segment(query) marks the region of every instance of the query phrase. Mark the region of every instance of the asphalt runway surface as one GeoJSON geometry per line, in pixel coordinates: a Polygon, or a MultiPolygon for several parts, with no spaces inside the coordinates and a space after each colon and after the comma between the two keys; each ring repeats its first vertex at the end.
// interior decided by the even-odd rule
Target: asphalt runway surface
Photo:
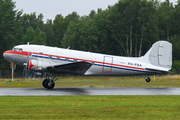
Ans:
{"type": "Polygon", "coordinates": [[[44,96],[55,95],[59,96],[70,95],[180,95],[180,88],[55,88],[51,90],[48,90],[44,88],[0,88],[0,96],[44,96]]]}

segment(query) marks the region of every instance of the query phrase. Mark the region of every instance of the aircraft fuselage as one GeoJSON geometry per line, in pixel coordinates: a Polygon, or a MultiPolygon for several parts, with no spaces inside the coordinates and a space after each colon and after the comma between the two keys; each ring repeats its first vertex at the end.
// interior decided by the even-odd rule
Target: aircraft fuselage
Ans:
{"type": "MultiPolygon", "coordinates": [[[[61,65],[65,64],[78,62],[83,61],[85,61],[91,63],[92,65],[85,73],[84,75],[88,75],[111,76],[118,76],[139,75],[145,75],[154,74],[153,72],[146,69],[146,68],[162,70],[163,71],[168,71],[169,69],[153,65],[146,62],[143,57],[138,58],[126,57],[122,57],[110,55],[96,53],[79,51],[75,50],[65,49],[60,48],[52,47],[37,45],[18,45],[13,48],[13,50],[9,50],[3,53],[4,56],[8,61],[13,62],[20,65],[24,65],[27,61],[27,58],[34,61],[36,65],[39,70],[44,70],[49,66],[61,65]]],[[[34,66],[29,66],[32,67],[34,66]]]]}

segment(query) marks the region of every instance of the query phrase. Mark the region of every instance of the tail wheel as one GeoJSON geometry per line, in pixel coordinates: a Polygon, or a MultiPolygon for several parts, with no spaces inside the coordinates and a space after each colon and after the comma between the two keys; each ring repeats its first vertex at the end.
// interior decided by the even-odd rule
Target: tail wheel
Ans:
{"type": "Polygon", "coordinates": [[[146,82],[148,82],[148,83],[152,80],[149,78],[150,77],[146,78],[146,82]]]}
{"type": "Polygon", "coordinates": [[[42,84],[44,88],[51,89],[53,89],[55,85],[54,81],[49,79],[44,79],[46,80],[43,80],[42,84]]]}

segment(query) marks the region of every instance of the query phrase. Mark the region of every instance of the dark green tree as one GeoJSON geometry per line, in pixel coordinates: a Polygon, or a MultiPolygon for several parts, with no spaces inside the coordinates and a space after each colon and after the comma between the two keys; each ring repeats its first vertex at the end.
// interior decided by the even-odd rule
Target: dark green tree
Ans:
{"type": "Polygon", "coordinates": [[[71,22],[75,22],[76,24],[76,22],[79,18],[79,16],[76,12],[72,12],[74,13],[70,14],[64,18],[61,14],[56,16],[55,20],[53,21],[54,25],[53,29],[54,31],[55,39],[54,41],[56,42],[56,46],[58,47],[62,47],[61,46],[63,47],[65,45],[61,45],[61,44],[63,40],[66,35],[66,33],[68,26],[71,22]]]}
{"type": "Polygon", "coordinates": [[[46,45],[46,38],[45,33],[41,31],[39,27],[38,26],[34,32],[34,30],[31,26],[26,30],[26,34],[23,35],[22,39],[22,43],[20,44],[27,44],[29,42],[35,44],[42,45],[46,45]]]}
{"type": "Polygon", "coordinates": [[[57,46],[55,40],[55,35],[53,27],[54,27],[52,20],[49,20],[49,18],[44,26],[44,30],[46,37],[46,44],[49,46],[55,46],[53,47],[57,46]]]}
{"type": "Polygon", "coordinates": [[[22,12],[23,11],[19,11],[15,10],[15,2],[14,2],[11,0],[0,0],[0,46],[1,44],[0,51],[0,55],[1,53],[0,60],[0,69],[4,69],[8,67],[9,69],[9,64],[8,62],[4,60],[3,55],[2,57],[3,52],[9,49],[13,49],[12,48],[16,43],[17,34],[16,34],[18,31],[20,26],[19,22],[22,12]]]}
{"type": "Polygon", "coordinates": [[[36,28],[36,29],[34,38],[32,42],[35,44],[44,45],[46,45],[46,37],[45,33],[41,31],[39,27],[36,28]]]}
{"type": "Polygon", "coordinates": [[[35,12],[30,14],[25,14],[22,16],[22,20],[24,29],[24,34],[26,32],[26,28],[27,30],[30,26],[34,29],[36,29],[36,27],[39,27],[42,31],[44,26],[43,20],[43,16],[44,15],[40,14],[37,16],[35,12]]]}
{"type": "Polygon", "coordinates": [[[158,12],[159,16],[158,14],[159,20],[159,30],[160,34],[159,32],[160,39],[168,40],[169,41],[171,35],[174,28],[172,28],[174,16],[173,14],[174,10],[173,4],[169,2],[171,1],[167,0],[165,2],[161,3],[159,9],[158,7],[158,12]]]}

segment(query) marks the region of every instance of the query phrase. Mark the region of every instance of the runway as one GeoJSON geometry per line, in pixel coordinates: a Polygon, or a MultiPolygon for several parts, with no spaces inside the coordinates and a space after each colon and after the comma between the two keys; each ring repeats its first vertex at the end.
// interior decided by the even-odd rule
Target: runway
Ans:
{"type": "Polygon", "coordinates": [[[57,96],[74,95],[180,95],[180,88],[55,88],[52,90],[48,90],[44,88],[0,88],[0,96],[49,96],[53,95],[57,96]]]}

